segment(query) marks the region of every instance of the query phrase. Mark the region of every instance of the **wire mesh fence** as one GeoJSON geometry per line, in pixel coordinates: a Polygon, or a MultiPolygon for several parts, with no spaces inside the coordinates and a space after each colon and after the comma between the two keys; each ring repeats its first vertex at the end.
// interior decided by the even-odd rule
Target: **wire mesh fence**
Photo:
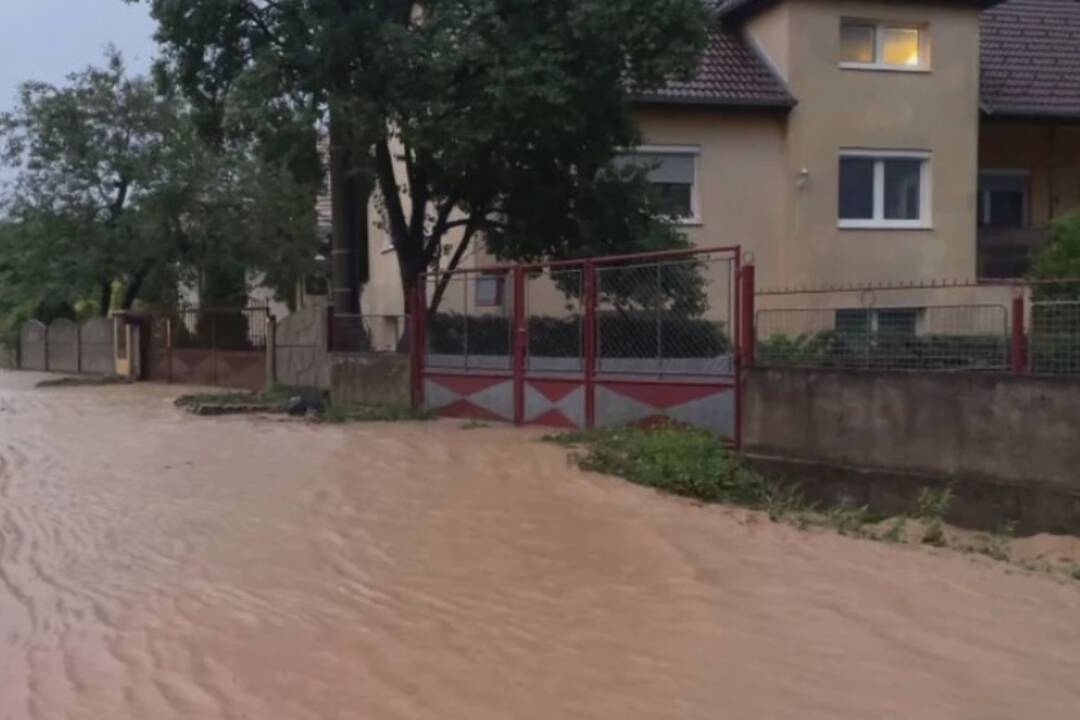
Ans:
{"type": "Polygon", "coordinates": [[[597,371],[628,374],[679,375],[726,374],[734,372],[732,331],[735,314],[734,258],[705,256],[664,261],[619,265],[597,268],[597,371]]]}
{"type": "Polygon", "coordinates": [[[262,350],[266,348],[269,331],[270,316],[267,308],[183,308],[175,312],[171,325],[171,347],[186,349],[212,349],[230,351],[241,351],[262,350]]]}
{"type": "Polygon", "coordinates": [[[1036,302],[1032,304],[1029,344],[1029,363],[1031,372],[1039,374],[1061,375],[1070,374],[1080,374],[1080,301],[1056,301],[1054,302],[1036,302]]]}
{"type": "Polygon", "coordinates": [[[584,272],[581,268],[556,269],[526,273],[524,297],[527,334],[526,367],[529,371],[548,373],[580,373],[584,371],[584,272]]]}
{"type": "Polygon", "coordinates": [[[427,353],[427,365],[434,368],[457,369],[479,369],[510,370],[512,363],[512,328],[513,276],[506,272],[460,271],[455,273],[428,276],[426,291],[428,309],[426,321],[427,353]]]}
{"type": "Polygon", "coordinates": [[[811,367],[887,370],[960,371],[1005,371],[1009,368],[1010,332],[1008,308],[1002,305],[971,305],[891,307],[768,309],[757,311],[755,325],[757,363],[764,366],[811,367]]]}
{"type": "Polygon", "coordinates": [[[478,270],[464,270],[427,276],[424,296],[428,306],[424,327],[427,368],[470,370],[514,370],[516,327],[521,331],[521,358],[526,372],[582,374],[590,370],[598,373],[664,375],[729,375],[734,373],[733,330],[735,323],[737,253],[730,250],[691,251],[670,256],[651,255],[478,270]]]}

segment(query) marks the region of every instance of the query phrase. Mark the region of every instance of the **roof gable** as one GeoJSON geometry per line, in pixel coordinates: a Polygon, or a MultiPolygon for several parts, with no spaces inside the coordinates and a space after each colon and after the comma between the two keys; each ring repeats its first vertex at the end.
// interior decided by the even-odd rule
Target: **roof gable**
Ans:
{"type": "Polygon", "coordinates": [[[734,107],[790,108],[795,105],[795,100],[784,83],[751,43],[737,29],[717,28],[711,32],[709,43],[697,72],[692,79],[685,81],[672,81],[662,88],[640,96],[639,101],[646,102],[703,105],[734,107]]]}

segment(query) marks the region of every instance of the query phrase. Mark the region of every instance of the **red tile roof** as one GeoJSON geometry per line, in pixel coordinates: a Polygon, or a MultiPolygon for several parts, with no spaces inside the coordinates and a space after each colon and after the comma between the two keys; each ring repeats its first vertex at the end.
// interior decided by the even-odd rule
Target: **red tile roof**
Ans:
{"type": "Polygon", "coordinates": [[[984,111],[991,116],[1010,116],[1080,118],[1080,0],[1008,0],[982,14],[982,66],[981,99],[984,111]]]}
{"type": "Polygon", "coordinates": [[[718,28],[712,32],[710,42],[696,76],[689,81],[672,82],[663,88],[638,98],[647,102],[713,105],[720,106],[789,108],[796,103],[785,84],[748,40],[736,29],[718,28]]]}
{"type": "MultiPolygon", "coordinates": [[[[1005,0],[982,12],[981,100],[984,111],[990,115],[1062,118],[1080,118],[1080,0],[1005,0]]],[[[639,99],[643,101],[708,105],[724,107],[760,107],[791,108],[796,102],[788,88],[757,49],[743,35],[737,21],[777,0],[712,0],[724,21],[715,29],[697,75],[691,81],[670,83],[664,88],[639,99]]],[[[984,6],[994,4],[994,0],[954,0],[984,6]]]]}

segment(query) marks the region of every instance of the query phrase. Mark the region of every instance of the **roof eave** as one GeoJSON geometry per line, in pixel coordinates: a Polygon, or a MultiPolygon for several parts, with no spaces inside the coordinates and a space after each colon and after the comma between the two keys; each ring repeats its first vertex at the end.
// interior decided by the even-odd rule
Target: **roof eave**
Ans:
{"type": "Polygon", "coordinates": [[[983,117],[988,120],[1046,122],[1058,121],[1072,123],[1080,122],[1080,108],[1064,109],[1057,109],[1038,106],[996,106],[984,102],[980,105],[983,117]]]}
{"type": "MultiPolygon", "coordinates": [[[[736,24],[745,20],[781,0],[735,0],[716,9],[717,16],[723,21],[736,24]]],[[[953,0],[958,4],[964,4],[973,5],[983,10],[998,4],[1005,0],[953,0]]],[[[937,2],[940,0],[921,0],[925,2],[937,2]]]]}
{"type": "Polygon", "coordinates": [[[790,112],[797,104],[797,100],[791,97],[781,98],[718,98],[696,97],[677,97],[655,94],[636,95],[631,100],[634,104],[643,105],[692,107],[705,109],[724,110],[769,110],[783,112],[790,112]]]}

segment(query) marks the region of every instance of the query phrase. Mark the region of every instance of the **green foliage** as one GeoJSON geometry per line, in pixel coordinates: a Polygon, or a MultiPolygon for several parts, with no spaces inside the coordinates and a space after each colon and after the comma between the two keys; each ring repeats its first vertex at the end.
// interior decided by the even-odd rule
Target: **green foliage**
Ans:
{"type": "Polygon", "coordinates": [[[884,333],[870,335],[847,335],[830,330],[791,336],[776,333],[757,346],[757,360],[764,366],[904,369],[911,370],[1003,369],[1008,357],[1008,341],[1005,335],[935,335],[915,336],[884,333]]]}
{"type": "MultiPolygon", "coordinates": [[[[1034,259],[1029,276],[1032,280],[1049,281],[1059,279],[1080,279],[1080,211],[1073,211],[1055,218],[1050,225],[1050,242],[1034,259]]],[[[1071,300],[1080,299],[1080,283],[1075,282],[1055,283],[1036,284],[1034,293],[1035,301],[1071,300]]]]}
{"type": "Polygon", "coordinates": [[[828,365],[830,357],[836,355],[839,338],[834,331],[822,331],[814,333],[805,333],[792,337],[781,334],[774,334],[757,345],[756,357],[761,364],[775,366],[809,367],[828,365]]]}
{"type": "Polygon", "coordinates": [[[551,436],[546,439],[561,445],[579,447],[572,459],[583,469],[622,477],[632,482],[674,494],[704,501],[733,503],[759,509],[767,509],[778,517],[791,510],[798,502],[798,492],[784,489],[746,467],[740,458],[707,432],[671,425],[647,429],[631,427],[590,431],[551,436]]]}
{"type": "Polygon", "coordinates": [[[943,525],[945,517],[952,503],[954,496],[951,488],[947,487],[937,488],[925,487],[920,490],[916,500],[916,517],[926,522],[923,538],[925,544],[937,546],[944,546],[946,542],[943,525]]]}
{"type": "Polygon", "coordinates": [[[318,419],[323,422],[334,424],[373,422],[413,422],[430,421],[434,419],[434,415],[426,410],[413,408],[409,406],[375,405],[353,405],[337,403],[330,403],[318,419]]]}
{"type": "Polygon", "coordinates": [[[904,542],[906,537],[907,519],[904,517],[898,517],[891,523],[889,527],[880,537],[881,540],[891,543],[900,543],[904,542]]]}
{"type": "Polygon", "coordinates": [[[948,487],[935,488],[929,487],[921,488],[916,500],[916,517],[925,520],[943,520],[953,501],[954,497],[952,489],[948,487]]]}
{"type": "Polygon", "coordinates": [[[825,516],[826,524],[833,528],[843,536],[863,537],[867,535],[865,528],[874,518],[867,506],[858,506],[848,503],[842,503],[826,511],[825,516]]]}
{"type": "MultiPolygon", "coordinates": [[[[655,313],[629,311],[622,313],[599,313],[599,356],[605,358],[657,358],[657,338],[659,333],[661,355],[666,358],[716,358],[731,352],[731,342],[722,325],[706,320],[685,318],[666,313],[658,318],[655,313]]],[[[548,357],[582,357],[582,323],[576,318],[531,317],[528,322],[531,354],[548,357]]],[[[469,316],[467,326],[468,353],[474,355],[509,355],[511,320],[503,316],[469,316]]],[[[466,317],[456,313],[438,313],[428,317],[428,337],[432,353],[460,355],[466,351],[466,317]]]]}
{"type": "MultiPolygon", "coordinates": [[[[629,98],[693,72],[707,41],[708,4],[702,0],[579,0],[575,2],[535,2],[531,0],[404,0],[394,3],[226,0],[148,0],[167,54],[158,71],[164,83],[178,87],[192,102],[201,128],[214,137],[254,133],[272,153],[282,154],[311,128],[322,122],[330,134],[330,173],[341,193],[335,198],[335,239],[349,216],[366,206],[372,184],[378,182],[382,221],[392,237],[406,287],[445,256],[451,231],[463,233],[459,249],[445,264],[457,265],[473,237],[484,237],[492,254],[501,259],[557,258],[671,247],[686,242],[674,230],[640,171],[613,169],[615,153],[640,141],[629,98]]],[[[681,282],[679,302],[687,307],[702,300],[691,282],[681,282]]],[[[619,301],[643,302],[644,284],[621,288],[619,301]]]]}
{"type": "Polygon", "coordinates": [[[29,315],[47,321],[62,308],[73,314],[107,313],[111,305],[128,310],[137,302],[175,306],[180,281],[200,288],[210,300],[217,300],[217,277],[231,278],[229,292],[246,298],[246,279],[257,276],[292,292],[292,281],[314,263],[314,197],[316,186],[299,185],[283,165],[262,161],[255,141],[237,140],[208,145],[197,135],[192,108],[174,96],[159,94],[149,79],[128,75],[121,55],[110,50],[103,67],[92,67],[70,76],[62,87],[29,81],[22,86],[15,110],[0,115],[0,160],[17,172],[11,192],[0,200],[8,221],[0,233],[0,316],[8,329],[29,315]]]}

